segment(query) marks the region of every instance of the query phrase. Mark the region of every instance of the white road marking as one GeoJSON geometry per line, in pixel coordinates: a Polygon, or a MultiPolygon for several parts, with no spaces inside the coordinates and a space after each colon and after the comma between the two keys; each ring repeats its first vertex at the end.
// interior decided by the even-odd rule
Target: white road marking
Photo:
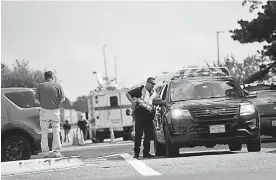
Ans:
{"type": "Polygon", "coordinates": [[[45,172],[53,170],[71,168],[78,167],[84,164],[82,158],[76,157],[70,157],[66,158],[54,158],[40,159],[36,159],[17,161],[13,161],[5,162],[1,163],[1,176],[10,175],[14,175],[30,173],[37,172],[45,172]]]}
{"type": "MultiPolygon", "coordinates": [[[[1,177],[5,177],[16,176],[20,176],[25,175],[23,176],[27,175],[38,174],[44,173],[55,172],[67,170],[75,169],[79,168],[83,166],[88,166],[85,164],[83,165],[82,165],[75,167],[71,167],[61,168],[46,170],[37,171],[29,172],[24,172],[16,174],[1,175],[1,177]]],[[[94,165],[96,165],[95,163],[94,165]]]]}
{"type": "Polygon", "coordinates": [[[161,175],[160,173],[154,170],[141,161],[140,161],[136,159],[135,159],[127,153],[123,153],[125,154],[120,154],[120,156],[124,158],[127,162],[131,164],[134,169],[138,171],[138,172],[144,176],[156,176],[161,175]]]}

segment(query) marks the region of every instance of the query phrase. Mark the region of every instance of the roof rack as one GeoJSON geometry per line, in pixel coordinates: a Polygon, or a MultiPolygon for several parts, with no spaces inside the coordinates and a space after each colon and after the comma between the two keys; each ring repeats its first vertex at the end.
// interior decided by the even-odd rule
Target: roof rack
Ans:
{"type": "Polygon", "coordinates": [[[171,80],[182,79],[187,79],[203,77],[213,78],[226,77],[230,77],[230,73],[228,68],[226,67],[200,67],[202,68],[198,67],[200,68],[185,68],[178,71],[171,79],[171,80]]]}

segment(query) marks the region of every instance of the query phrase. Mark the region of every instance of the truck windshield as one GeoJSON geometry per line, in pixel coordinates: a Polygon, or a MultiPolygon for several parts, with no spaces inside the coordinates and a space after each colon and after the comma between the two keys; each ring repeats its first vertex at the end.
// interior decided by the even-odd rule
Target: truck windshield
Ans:
{"type": "Polygon", "coordinates": [[[170,93],[171,97],[171,101],[178,101],[189,100],[202,99],[215,98],[228,97],[239,98],[243,97],[243,95],[241,91],[233,81],[229,80],[209,80],[205,81],[190,81],[174,83],[171,84],[170,93]]]}

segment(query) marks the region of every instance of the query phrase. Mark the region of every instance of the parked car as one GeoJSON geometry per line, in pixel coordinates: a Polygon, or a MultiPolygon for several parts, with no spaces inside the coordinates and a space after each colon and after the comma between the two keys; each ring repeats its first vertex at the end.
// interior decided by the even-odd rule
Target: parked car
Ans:
{"type": "Polygon", "coordinates": [[[254,83],[250,84],[246,84],[242,85],[242,88],[246,90],[251,94],[255,94],[256,98],[251,99],[251,100],[256,106],[259,112],[260,116],[261,131],[261,135],[271,136],[276,138],[276,83],[254,83]]]}
{"type": "Polygon", "coordinates": [[[173,157],[179,155],[179,148],[188,147],[204,146],[208,148],[212,148],[218,144],[228,144],[230,151],[240,151],[242,148],[242,144],[247,144],[247,150],[250,152],[258,152],[261,150],[260,129],[260,122],[258,110],[249,98],[256,96],[246,96],[239,85],[227,74],[214,72],[203,69],[201,70],[195,70],[195,74],[181,74],[175,77],[163,84],[159,97],[152,100],[155,107],[154,130],[154,147],[156,156],[162,156],[173,157]]]}
{"type": "MultiPolygon", "coordinates": [[[[28,88],[1,88],[1,136],[2,134],[1,143],[1,157],[2,161],[6,161],[23,160],[30,159],[31,155],[35,155],[41,152],[41,148],[40,144],[41,138],[41,133],[40,122],[39,117],[40,105],[35,102],[35,93],[34,89],[28,88]]],[[[52,134],[50,129],[49,138],[49,143],[50,149],[52,144],[52,134]]]]}

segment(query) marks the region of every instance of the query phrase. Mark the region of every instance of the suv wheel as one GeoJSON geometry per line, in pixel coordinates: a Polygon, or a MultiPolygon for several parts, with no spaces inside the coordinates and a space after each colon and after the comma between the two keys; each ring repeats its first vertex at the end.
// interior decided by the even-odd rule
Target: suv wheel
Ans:
{"type": "Polygon", "coordinates": [[[240,142],[233,142],[235,143],[228,144],[230,151],[241,151],[242,147],[242,143],[240,142]]]}
{"type": "Polygon", "coordinates": [[[247,148],[248,152],[260,152],[261,150],[261,139],[260,138],[257,140],[253,140],[248,142],[247,144],[247,148]]]}
{"type": "Polygon", "coordinates": [[[167,129],[164,133],[165,133],[166,144],[165,148],[166,146],[166,156],[169,157],[174,157],[179,156],[179,148],[171,143],[167,129]]]}
{"type": "Polygon", "coordinates": [[[1,155],[2,161],[8,161],[25,160],[30,159],[30,158],[32,154],[32,150],[30,142],[24,137],[22,136],[13,136],[3,139],[2,143],[2,147],[1,151],[2,151],[1,155]]]}
{"type": "Polygon", "coordinates": [[[154,134],[154,147],[155,155],[158,156],[165,156],[166,154],[166,147],[157,141],[157,139],[155,133],[154,134]]]}

